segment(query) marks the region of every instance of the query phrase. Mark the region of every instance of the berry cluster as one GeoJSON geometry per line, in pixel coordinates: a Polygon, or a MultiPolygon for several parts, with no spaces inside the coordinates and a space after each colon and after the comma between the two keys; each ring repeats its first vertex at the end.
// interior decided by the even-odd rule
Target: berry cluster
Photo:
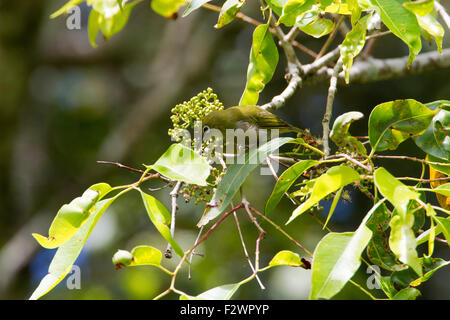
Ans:
{"type": "MultiPolygon", "coordinates": [[[[181,138],[179,134],[179,130],[186,130],[193,129],[196,122],[202,120],[205,116],[211,112],[225,109],[223,105],[211,88],[208,88],[189,100],[177,105],[171,110],[172,114],[170,118],[174,126],[167,132],[175,141],[179,142],[181,138]]],[[[210,177],[211,183],[207,186],[199,186],[186,184],[178,193],[183,196],[185,202],[187,203],[194,199],[196,205],[201,202],[207,203],[211,200],[214,189],[224,172],[212,166],[210,177]]],[[[199,153],[203,154],[204,149],[208,147],[209,141],[202,141],[201,145],[201,149],[199,153]]],[[[193,149],[196,150],[197,141],[192,138],[190,142],[193,149]]]]}
{"type": "Polygon", "coordinates": [[[210,175],[210,178],[213,180],[211,184],[207,186],[187,185],[179,191],[179,194],[183,196],[185,204],[193,200],[196,205],[201,202],[208,203],[211,201],[212,196],[214,192],[214,189],[217,183],[223,176],[224,172],[215,167],[212,167],[210,175]]]}
{"type": "Polygon", "coordinates": [[[225,108],[211,88],[208,88],[189,100],[175,106],[171,111],[173,115],[170,117],[173,124],[173,128],[169,129],[168,134],[178,142],[180,138],[177,132],[181,129],[193,129],[196,121],[201,121],[204,117],[204,116],[213,111],[221,110],[225,108]]]}

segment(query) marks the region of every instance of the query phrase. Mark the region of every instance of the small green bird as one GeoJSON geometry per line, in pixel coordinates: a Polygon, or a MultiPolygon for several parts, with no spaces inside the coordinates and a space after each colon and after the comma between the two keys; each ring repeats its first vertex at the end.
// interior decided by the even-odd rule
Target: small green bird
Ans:
{"type": "Polygon", "coordinates": [[[301,129],[297,128],[282,120],[272,113],[257,106],[235,106],[219,111],[214,111],[206,115],[202,121],[203,129],[203,133],[207,133],[211,129],[217,129],[225,133],[225,129],[241,129],[245,131],[249,129],[278,129],[280,133],[291,132],[303,132],[301,129]]]}

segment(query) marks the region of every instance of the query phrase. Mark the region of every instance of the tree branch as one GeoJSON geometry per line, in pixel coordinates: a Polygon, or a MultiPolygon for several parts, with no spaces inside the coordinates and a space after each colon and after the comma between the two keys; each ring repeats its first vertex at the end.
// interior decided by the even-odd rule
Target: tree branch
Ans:
{"type": "Polygon", "coordinates": [[[260,107],[266,110],[272,110],[277,109],[284,105],[287,99],[289,99],[295,92],[297,88],[301,86],[302,80],[300,76],[300,71],[301,65],[297,57],[290,41],[296,35],[296,31],[297,27],[292,27],[296,29],[294,29],[285,36],[283,32],[279,26],[277,26],[272,17],[271,23],[273,24],[276,34],[279,39],[279,43],[283,50],[285,54],[287,61],[287,72],[286,77],[290,79],[287,87],[281,94],[276,96],[272,98],[271,102],[270,102],[260,107]]]}
{"type": "MultiPolygon", "coordinates": [[[[359,61],[354,64],[350,72],[350,83],[365,83],[384,80],[418,74],[428,71],[450,67],[450,47],[443,50],[442,54],[436,51],[429,52],[418,55],[408,70],[407,65],[408,56],[398,58],[382,59],[375,59],[371,58],[364,61],[359,61]]],[[[321,67],[316,74],[306,79],[303,83],[312,84],[324,81],[331,78],[333,71],[327,67],[321,67]]],[[[339,73],[339,81],[344,83],[344,72],[339,73]]]]}

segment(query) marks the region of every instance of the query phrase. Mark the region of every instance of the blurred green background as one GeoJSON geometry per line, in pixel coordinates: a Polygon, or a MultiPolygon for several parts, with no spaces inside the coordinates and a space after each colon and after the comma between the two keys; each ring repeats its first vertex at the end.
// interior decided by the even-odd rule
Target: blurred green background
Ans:
{"type": "MultiPolygon", "coordinates": [[[[128,24],[123,31],[94,50],[89,44],[86,26],[89,9],[82,5],[82,30],[67,30],[65,17],[50,21],[49,15],[65,1],[16,1],[0,0],[0,125],[2,136],[0,143],[0,299],[27,299],[46,273],[54,251],[40,248],[31,236],[32,231],[45,234],[59,207],[79,195],[90,185],[102,181],[115,185],[134,182],[138,175],[112,166],[98,165],[95,160],[113,160],[135,167],[154,162],[171,143],[168,135],[170,108],[211,86],[226,106],[236,105],[244,88],[253,27],[237,20],[220,30],[213,29],[218,14],[200,9],[186,18],[167,20],[155,14],[146,0],[133,10],[128,24]]],[[[68,290],[64,281],[44,299],[150,299],[168,287],[168,277],[155,268],[133,268],[115,271],[110,259],[118,248],[129,250],[137,245],[149,244],[163,250],[167,246],[150,222],[137,194],[130,193],[112,206],[100,221],[76,263],[81,268],[81,290],[68,290]]],[[[339,88],[335,102],[334,117],[344,112],[355,110],[363,112],[367,118],[353,125],[352,134],[367,135],[367,119],[372,108],[379,103],[400,98],[413,98],[423,102],[450,98],[449,68],[411,77],[339,88]]],[[[183,271],[178,278],[178,287],[193,295],[222,284],[237,282],[250,274],[233,220],[229,218],[198,250],[206,256],[194,258],[191,281],[183,271]]],[[[238,290],[235,299],[304,299],[308,297],[310,272],[299,268],[278,267],[260,275],[268,290],[262,291],[254,281],[238,290]]],[[[321,120],[326,100],[327,84],[301,88],[277,114],[296,126],[308,128],[316,135],[321,134],[321,120]]],[[[371,206],[370,202],[357,190],[348,188],[353,202],[340,202],[329,227],[336,231],[353,231],[371,206]]],[[[197,234],[196,224],[203,211],[203,206],[181,204],[177,219],[176,239],[184,249],[191,247],[197,234]]],[[[307,214],[285,228],[311,251],[325,233],[307,214]]],[[[272,177],[258,175],[256,171],[246,183],[247,198],[261,210],[274,185],[272,177]]],[[[276,252],[286,249],[302,253],[268,224],[262,223],[268,234],[262,243],[261,253],[262,265],[267,264],[276,252]]],[[[422,287],[422,299],[450,299],[450,269],[442,269],[422,287]]],[[[376,42],[374,56],[380,58],[408,55],[408,48],[392,35],[376,42]]],[[[261,95],[260,102],[264,103],[284,89],[284,57],[280,51],[280,63],[273,79],[261,95]]],[[[419,176],[421,165],[399,161],[379,162],[397,175],[419,176]]],[[[257,231],[244,214],[239,214],[249,252],[253,252],[257,231]]],[[[283,225],[294,208],[290,202],[284,200],[270,217],[283,225]]],[[[366,299],[365,295],[350,284],[335,298],[348,299],[366,299]]],[[[404,142],[398,152],[421,157],[425,156],[412,142],[404,142]]],[[[317,40],[301,35],[298,40],[317,52],[325,39],[317,40]]],[[[249,1],[243,11],[260,20],[257,1],[249,1]]],[[[153,193],[165,204],[169,205],[169,189],[153,193]]],[[[436,255],[449,260],[448,247],[437,244],[436,255]]],[[[365,285],[368,275],[363,266],[354,279],[365,285]]],[[[177,264],[175,258],[162,262],[171,269],[177,264]]],[[[424,42],[424,51],[435,50],[435,45],[424,42]]],[[[312,59],[299,53],[303,63],[312,59]]],[[[449,47],[449,38],[446,34],[443,47],[449,47]]],[[[373,295],[382,296],[381,290],[372,290],[373,295]]],[[[450,1],[443,1],[444,6],[450,9],[450,1]]]]}

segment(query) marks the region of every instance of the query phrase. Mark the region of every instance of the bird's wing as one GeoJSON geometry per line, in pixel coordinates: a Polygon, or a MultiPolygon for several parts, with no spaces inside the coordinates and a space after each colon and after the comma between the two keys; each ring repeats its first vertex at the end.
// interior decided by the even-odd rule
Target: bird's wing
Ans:
{"type": "Polygon", "coordinates": [[[263,110],[262,112],[258,112],[254,117],[254,121],[259,125],[257,126],[261,128],[272,129],[278,129],[283,132],[287,132],[291,131],[294,132],[300,132],[301,130],[293,126],[279,118],[273,114],[267,111],[263,110]]]}

